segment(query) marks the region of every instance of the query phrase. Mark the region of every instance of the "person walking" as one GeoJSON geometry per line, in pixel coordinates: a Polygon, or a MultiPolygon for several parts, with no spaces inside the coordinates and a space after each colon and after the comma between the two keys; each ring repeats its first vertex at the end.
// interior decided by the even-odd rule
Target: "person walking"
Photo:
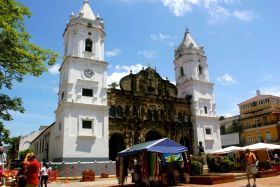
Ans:
{"type": "Polygon", "coordinates": [[[49,176],[48,177],[49,168],[47,164],[45,163],[43,163],[43,166],[40,171],[41,173],[41,186],[39,187],[43,187],[43,184],[44,182],[44,186],[47,187],[47,184],[49,176]]]}
{"type": "Polygon", "coordinates": [[[247,187],[251,187],[250,182],[250,175],[253,175],[254,182],[252,187],[256,187],[256,178],[257,170],[256,166],[257,160],[255,154],[248,149],[246,149],[245,160],[246,158],[246,170],[247,178],[248,182],[247,187]]]}
{"type": "Polygon", "coordinates": [[[27,153],[23,162],[24,167],[25,171],[26,179],[26,187],[38,187],[39,183],[39,179],[38,177],[40,169],[40,164],[35,158],[35,154],[32,152],[28,152],[30,153],[27,153]]]}

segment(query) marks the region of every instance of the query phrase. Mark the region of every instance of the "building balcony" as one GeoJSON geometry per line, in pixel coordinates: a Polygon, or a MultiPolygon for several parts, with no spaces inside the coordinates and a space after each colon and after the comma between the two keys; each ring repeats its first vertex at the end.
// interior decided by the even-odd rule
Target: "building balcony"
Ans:
{"type": "Polygon", "coordinates": [[[243,126],[242,128],[243,130],[248,129],[255,128],[259,127],[258,128],[272,125],[280,125],[280,121],[275,121],[277,120],[269,122],[263,123],[259,123],[258,125],[254,124],[248,127],[247,126],[243,126]]]}
{"type": "Polygon", "coordinates": [[[261,138],[261,139],[260,141],[257,139],[256,139],[252,141],[244,140],[244,137],[241,141],[241,145],[247,146],[248,145],[255,144],[261,142],[266,143],[276,144],[280,144],[280,140],[276,138],[271,139],[267,139],[261,138]]]}

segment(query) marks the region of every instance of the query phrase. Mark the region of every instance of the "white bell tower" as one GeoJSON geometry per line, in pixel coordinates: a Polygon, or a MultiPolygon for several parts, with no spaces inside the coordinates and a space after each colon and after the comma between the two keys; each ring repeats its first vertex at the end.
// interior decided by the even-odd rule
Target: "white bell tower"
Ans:
{"type": "Polygon", "coordinates": [[[65,51],[63,63],[60,69],[60,79],[58,97],[58,106],[56,112],[56,121],[51,140],[53,140],[50,150],[52,157],[50,160],[57,161],[84,161],[107,160],[109,156],[108,143],[108,118],[107,95],[107,68],[108,64],[104,61],[104,40],[105,36],[103,20],[99,16],[95,16],[89,4],[89,0],[84,0],[82,7],[77,15],[72,14],[64,32],[64,45],[65,51]]]}
{"type": "Polygon", "coordinates": [[[174,61],[175,69],[176,80],[176,84],[178,91],[178,97],[182,98],[186,98],[186,96],[191,96],[192,109],[194,134],[194,150],[197,151],[198,142],[201,141],[204,147],[205,152],[210,152],[221,148],[220,130],[215,108],[215,102],[214,98],[213,89],[214,84],[210,82],[209,78],[208,69],[207,58],[204,51],[203,47],[197,45],[188,30],[184,34],[183,40],[179,46],[175,51],[175,57],[174,61]]]}

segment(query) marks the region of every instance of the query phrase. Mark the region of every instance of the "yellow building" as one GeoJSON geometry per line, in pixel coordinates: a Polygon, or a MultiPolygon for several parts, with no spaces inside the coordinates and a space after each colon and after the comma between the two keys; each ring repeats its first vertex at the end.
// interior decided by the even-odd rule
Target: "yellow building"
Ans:
{"type": "Polygon", "coordinates": [[[280,97],[271,95],[262,95],[258,89],[257,91],[257,95],[239,104],[240,116],[240,124],[242,128],[241,137],[240,143],[246,145],[261,142],[273,143],[280,144],[280,97]]]}

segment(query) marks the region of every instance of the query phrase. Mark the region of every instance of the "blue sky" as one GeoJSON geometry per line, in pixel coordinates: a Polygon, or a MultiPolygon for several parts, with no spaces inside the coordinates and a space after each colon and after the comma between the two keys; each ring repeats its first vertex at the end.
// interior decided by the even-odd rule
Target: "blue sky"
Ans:
{"type": "MultiPolygon", "coordinates": [[[[155,67],[162,77],[167,77],[170,81],[175,82],[175,77],[173,59],[174,50],[181,41],[186,28],[189,28],[190,32],[197,43],[204,46],[208,60],[210,79],[215,85],[214,90],[216,101],[216,108],[218,115],[228,116],[238,114],[237,104],[255,95],[255,91],[259,88],[262,94],[271,94],[280,96],[280,78],[279,74],[280,66],[280,37],[279,33],[280,1],[275,0],[158,0],[90,0],[90,4],[96,16],[98,14],[104,19],[106,35],[105,44],[105,59],[110,65],[108,69],[108,81],[116,80],[125,75],[131,70],[136,73],[144,66],[149,66],[155,67]]],[[[13,136],[25,135],[38,129],[40,125],[48,125],[55,121],[55,110],[57,106],[57,96],[59,76],[57,69],[61,63],[61,57],[55,66],[51,67],[48,72],[37,78],[26,76],[22,84],[16,84],[10,94],[14,96],[22,97],[26,110],[25,114],[13,113],[14,120],[5,124],[11,131],[13,136]]],[[[20,1],[32,11],[32,17],[26,20],[26,28],[32,37],[31,41],[44,48],[48,48],[58,52],[63,57],[63,40],[62,35],[71,12],[78,13],[84,0],[38,0],[34,1],[28,0],[20,1]]]]}

